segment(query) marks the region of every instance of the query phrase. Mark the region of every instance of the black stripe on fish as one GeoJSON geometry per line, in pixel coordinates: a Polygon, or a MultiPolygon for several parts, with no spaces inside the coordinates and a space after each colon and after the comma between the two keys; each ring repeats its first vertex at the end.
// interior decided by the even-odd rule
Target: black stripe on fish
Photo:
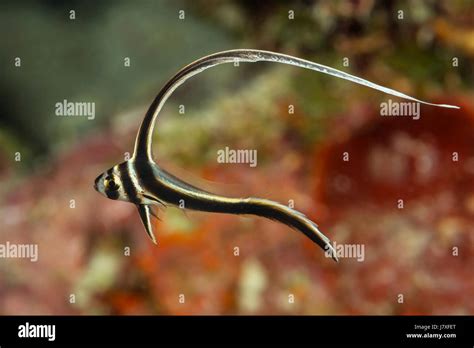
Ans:
{"type": "Polygon", "coordinates": [[[137,189],[134,184],[131,178],[132,173],[130,173],[129,168],[126,162],[122,163],[119,167],[120,176],[123,187],[125,193],[128,197],[130,201],[130,202],[137,203],[135,204],[140,203],[137,194],[137,189]]]}
{"type": "MultiPolygon", "coordinates": [[[[118,199],[120,195],[118,190],[110,190],[106,188],[105,187],[105,191],[104,189],[106,195],[109,199],[116,200],[118,199]]],[[[112,172],[112,168],[107,171],[107,176],[112,177],[113,177],[112,172]]]]}

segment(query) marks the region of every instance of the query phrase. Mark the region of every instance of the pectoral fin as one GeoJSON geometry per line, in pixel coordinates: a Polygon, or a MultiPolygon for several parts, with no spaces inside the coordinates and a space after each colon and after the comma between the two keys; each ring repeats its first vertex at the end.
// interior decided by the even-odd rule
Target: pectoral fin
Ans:
{"type": "Polygon", "coordinates": [[[137,205],[138,211],[147,233],[155,245],[156,243],[157,245],[157,241],[153,233],[152,218],[152,216],[156,216],[153,212],[149,205],[137,205]]]}

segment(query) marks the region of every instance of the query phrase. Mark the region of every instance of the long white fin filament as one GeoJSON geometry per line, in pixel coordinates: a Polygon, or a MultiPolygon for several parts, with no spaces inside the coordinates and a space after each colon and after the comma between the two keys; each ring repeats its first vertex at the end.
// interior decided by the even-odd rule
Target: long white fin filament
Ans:
{"type": "Polygon", "coordinates": [[[391,95],[405,99],[428,105],[446,108],[460,109],[458,106],[445,104],[436,104],[420,100],[400,92],[374,83],[331,67],[316,63],[303,59],[279,53],[268,51],[249,49],[237,49],[216,53],[202,58],[188,65],[182,69],[172,78],[168,82],[161,90],[151,105],[143,121],[137,136],[134,153],[134,157],[144,153],[148,159],[153,160],[151,147],[154,124],[157,116],[166,101],[175,90],[179,86],[191,77],[207,69],[224,63],[245,62],[253,62],[264,61],[285,64],[299,67],[327,74],[378,90],[391,95]]]}

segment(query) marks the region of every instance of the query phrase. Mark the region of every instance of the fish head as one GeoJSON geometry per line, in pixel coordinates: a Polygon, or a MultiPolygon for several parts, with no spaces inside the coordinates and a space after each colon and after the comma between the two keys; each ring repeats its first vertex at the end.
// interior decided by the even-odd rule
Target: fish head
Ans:
{"type": "Polygon", "coordinates": [[[121,172],[120,167],[127,164],[125,163],[127,162],[114,166],[101,174],[96,178],[94,182],[94,186],[95,190],[109,199],[115,200],[130,201],[125,193],[123,184],[121,176],[121,172]]]}

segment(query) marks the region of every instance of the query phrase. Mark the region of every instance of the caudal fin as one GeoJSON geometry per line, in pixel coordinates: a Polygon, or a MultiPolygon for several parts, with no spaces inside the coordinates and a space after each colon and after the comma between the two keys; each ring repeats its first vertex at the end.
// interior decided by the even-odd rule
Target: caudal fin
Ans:
{"type": "Polygon", "coordinates": [[[278,203],[269,200],[256,198],[250,198],[246,200],[248,204],[247,213],[278,221],[287,225],[301,232],[317,244],[329,255],[337,262],[338,258],[329,238],[324,235],[319,229],[317,225],[300,212],[278,203]]]}

